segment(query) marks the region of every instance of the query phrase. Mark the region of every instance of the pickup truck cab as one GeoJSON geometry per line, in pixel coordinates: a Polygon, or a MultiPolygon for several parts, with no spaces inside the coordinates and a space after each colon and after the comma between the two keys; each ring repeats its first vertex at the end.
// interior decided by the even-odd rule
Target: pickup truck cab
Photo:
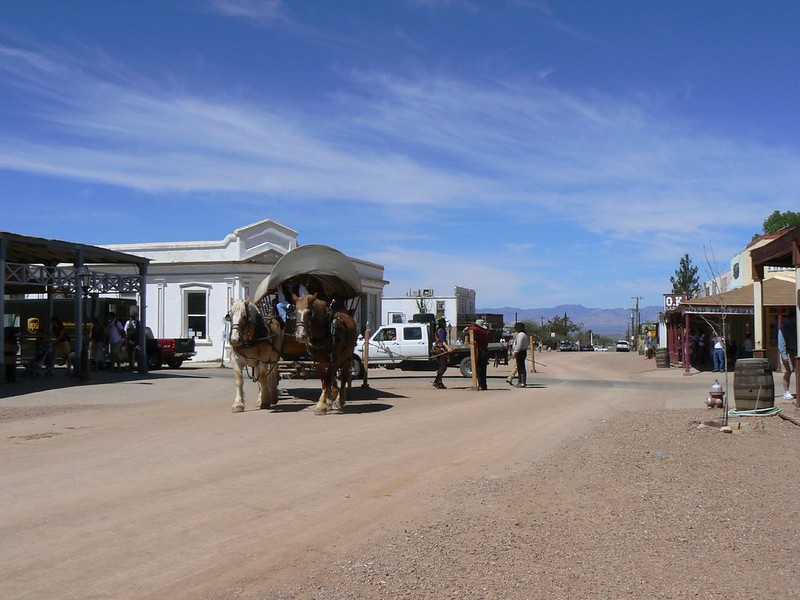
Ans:
{"type": "MultiPolygon", "coordinates": [[[[387,368],[398,368],[402,370],[410,370],[431,369],[437,367],[437,355],[433,352],[434,328],[433,323],[421,322],[383,325],[372,334],[368,341],[369,352],[368,356],[369,366],[383,366],[387,368]]],[[[471,378],[471,359],[469,346],[453,346],[452,352],[447,353],[449,366],[458,366],[463,376],[471,378]]],[[[356,358],[354,366],[354,377],[360,377],[363,373],[364,348],[365,340],[359,338],[354,351],[356,358]]]]}

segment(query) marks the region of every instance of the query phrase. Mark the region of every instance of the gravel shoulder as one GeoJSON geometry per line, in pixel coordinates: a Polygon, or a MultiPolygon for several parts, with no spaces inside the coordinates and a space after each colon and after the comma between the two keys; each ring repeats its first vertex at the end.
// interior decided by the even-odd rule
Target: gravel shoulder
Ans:
{"type": "MultiPolygon", "coordinates": [[[[447,390],[433,390],[430,374],[375,371],[368,389],[355,388],[346,413],[316,418],[310,405],[318,393],[313,382],[285,382],[289,396],[272,411],[252,410],[253,385],[246,413],[231,415],[232,372],[198,366],[177,371],[0,397],[0,503],[0,570],[5,598],[192,598],[196,599],[455,598],[788,598],[800,596],[797,464],[800,457],[800,428],[776,416],[746,421],[730,435],[702,424],[722,415],[702,405],[713,374],[683,375],[675,369],[659,370],[638,355],[545,353],[528,390],[507,387],[504,368],[490,370],[490,392],[471,392],[467,381],[448,371],[447,390]]],[[[785,413],[798,417],[795,406],[781,403],[785,413]]]]}

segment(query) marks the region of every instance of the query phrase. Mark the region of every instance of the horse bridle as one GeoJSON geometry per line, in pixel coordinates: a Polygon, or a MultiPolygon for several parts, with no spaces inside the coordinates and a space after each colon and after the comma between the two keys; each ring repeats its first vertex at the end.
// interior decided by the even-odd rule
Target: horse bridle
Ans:
{"type": "MultiPolygon", "coordinates": [[[[308,340],[307,345],[311,348],[321,348],[323,349],[330,345],[331,339],[323,333],[322,337],[315,337],[313,334],[313,328],[311,325],[314,320],[315,310],[314,306],[317,301],[316,299],[310,303],[310,307],[307,309],[311,314],[307,325],[305,321],[297,319],[295,325],[295,331],[301,327],[306,332],[306,336],[308,340]]],[[[298,313],[296,309],[295,313],[296,317],[298,313]]]]}
{"type": "Polygon", "coordinates": [[[256,331],[258,327],[258,322],[254,323],[249,310],[249,302],[244,303],[247,318],[245,324],[238,323],[233,323],[230,312],[226,315],[225,319],[230,323],[231,334],[235,330],[240,332],[240,337],[243,341],[236,345],[246,348],[254,346],[264,341],[271,341],[277,334],[270,333],[266,323],[260,313],[256,312],[256,320],[261,317],[263,330],[266,334],[262,337],[256,337],[256,331]],[[248,335],[251,330],[253,335],[248,335]]]}

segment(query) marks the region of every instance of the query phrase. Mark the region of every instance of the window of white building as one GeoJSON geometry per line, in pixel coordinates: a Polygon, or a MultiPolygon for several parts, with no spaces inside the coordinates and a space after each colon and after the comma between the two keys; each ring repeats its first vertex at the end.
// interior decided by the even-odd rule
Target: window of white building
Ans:
{"type": "Polygon", "coordinates": [[[184,290],[185,319],[186,329],[188,337],[194,337],[199,340],[203,340],[208,339],[209,334],[208,327],[209,322],[208,317],[208,289],[201,289],[197,290],[184,290]]]}

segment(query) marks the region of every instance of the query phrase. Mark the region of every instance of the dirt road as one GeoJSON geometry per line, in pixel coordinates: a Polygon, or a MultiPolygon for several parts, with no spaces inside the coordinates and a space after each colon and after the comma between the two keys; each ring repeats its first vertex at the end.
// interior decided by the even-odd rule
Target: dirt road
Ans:
{"type": "MultiPolygon", "coordinates": [[[[431,388],[432,374],[371,370],[370,389],[353,388],[354,398],[344,414],[314,416],[312,402],[319,393],[313,381],[281,384],[292,395],[268,412],[253,410],[254,386],[250,383],[247,411],[232,415],[233,384],[230,370],[191,367],[109,382],[0,397],[0,577],[3,599],[164,598],[349,598],[538,597],[530,581],[531,565],[507,581],[487,576],[482,590],[455,571],[423,565],[398,567],[409,581],[386,582],[386,575],[354,568],[352,557],[385,552],[384,563],[402,556],[403,539],[417,535],[462,507],[465,496],[484,493],[487,482],[530,481],[539,472],[557,473],[566,462],[555,464],[552,458],[614,420],[620,412],[687,415],[699,409],[713,378],[707,373],[684,378],[677,370],[660,370],[640,356],[611,353],[549,353],[536,358],[547,365],[529,377],[529,389],[510,388],[503,379],[504,369],[490,369],[490,391],[473,393],[452,368],[443,391],[431,388]],[[423,572],[430,585],[419,587],[423,572]]],[[[475,533],[488,527],[468,517],[453,517],[451,534],[463,529],[461,543],[483,548],[475,533]]],[[[563,505],[575,507],[575,491],[568,476],[559,485],[573,495],[563,505]]],[[[776,589],[791,589],[798,582],[796,572],[776,589]]],[[[796,526],[789,528],[790,541],[798,539],[796,526]]],[[[557,579],[542,573],[538,584],[557,579]]],[[[517,485],[506,500],[522,493],[517,485]]],[[[461,547],[464,557],[478,552],[461,547]]],[[[780,435],[792,436],[789,424],[780,435]]]]}

